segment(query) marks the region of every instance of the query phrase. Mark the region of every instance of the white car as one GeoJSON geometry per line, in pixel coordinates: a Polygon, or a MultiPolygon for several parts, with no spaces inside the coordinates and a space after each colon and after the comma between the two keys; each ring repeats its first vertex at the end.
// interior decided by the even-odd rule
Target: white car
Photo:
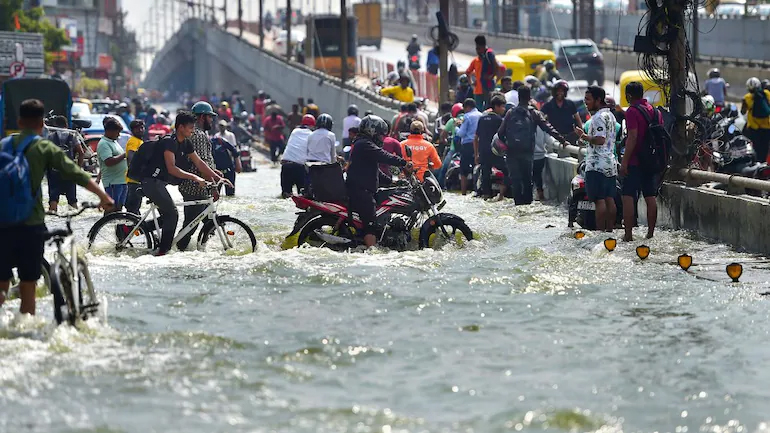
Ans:
{"type": "MultiPolygon", "coordinates": [[[[286,52],[287,30],[280,30],[279,35],[275,38],[274,45],[274,52],[281,54],[285,54],[286,52]]],[[[300,39],[300,36],[297,31],[293,31],[291,37],[291,43],[293,48],[297,45],[300,39]]]]}
{"type": "Polygon", "coordinates": [[[72,116],[77,117],[84,118],[91,115],[90,109],[88,104],[81,102],[74,102],[72,105],[71,112],[72,116]]]}

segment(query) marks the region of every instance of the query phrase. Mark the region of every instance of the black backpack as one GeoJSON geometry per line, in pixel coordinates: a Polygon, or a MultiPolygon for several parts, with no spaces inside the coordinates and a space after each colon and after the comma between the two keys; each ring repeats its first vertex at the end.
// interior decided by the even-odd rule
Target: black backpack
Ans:
{"type": "Polygon", "coordinates": [[[164,136],[159,136],[152,140],[144,142],[134,154],[129,165],[127,174],[132,180],[141,181],[146,177],[157,177],[149,171],[156,167],[151,167],[151,162],[157,150],[162,147],[158,145],[163,139],[170,139],[173,135],[168,135],[164,136]]]}
{"type": "Polygon", "coordinates": [[[505,143],[508,145],[507,154],[534,154],[535,137],[535,126],[528,108],[521,107],[517,106],[510,109],[504,121],[505,125],[505,143]]]}
{"type": "Polygon", "coordinates": [[[648,129],[643,143],[638,143],[637,146],[641,145],[637,153],[639,160],[640,168],[644,171],[651,173],[662,173],[667,169],[670,155],[670,151],[672,144],[672,139],[664,124],[660,122],[661,113],[658,109],[653,107],[654,116],[651,119],[647,111],[637,106],[631,106],[641,113],[648,125],[648,129]]]}

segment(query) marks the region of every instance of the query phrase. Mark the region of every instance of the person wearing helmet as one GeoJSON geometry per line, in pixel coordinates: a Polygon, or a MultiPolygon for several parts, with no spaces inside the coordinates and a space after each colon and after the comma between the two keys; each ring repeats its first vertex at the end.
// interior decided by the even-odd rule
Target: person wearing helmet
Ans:
{"type": "Polygon", "coordinates": [[[348,115],[343,119],[342,124],[342,147],[343,149],[351,145],[350,134],[350,130],[359,126],[361,119],[358,115],[359,113],[358,107],[355,105],[349,105],[347,112],[348,115]]]}
{"type": "MultiPolygon", "coordinates": [[[[278,157],[283,152],[284,144],[284,136],[283,132],[286,125],[283,116],[282,117],[276,109],[275,111],[270,112],[263,122],[263,136],[269,147],[271,159],[274,165],[278,165],[278,157]]],[[[294,107],[298,110],[298,107],[295,103],[294,107]]]]}
{"type": "Polygon", "coordinates": [[[465,100],[469,98],[473,98],[473,88],[470,83],[470,80],[467,74],[462,74],[458,79],[458,85],[455,94],[455,103],[462,104],[465,100]]]}
{"type": "Polygon", "coordinates": [[[218,114],[220,118],[228,121],[228,122],[232,120],[232,112],[227,101],[223,101],[220,103],[220,107],[218,111],[218,114]]]}
{"type": "Polygon", "coordinates": [[[415,34],[413,34],[410,41],[407,46],[406,49],[408,56],[410,57],[417,54],[421,51],[421,47],[418,41],[418,36],[415,34]]]}
{"type": "MultiPolygon", "coordinates": [[[[203,100],[193,105],[193,113],[196,119],[194,130],[190,139],[194,151],[208,167],[216,167],[212,151],[212,145],[208,135],[214,128],[214,120],[216,116],[211,105],[203,100]]],[[[210,190],[191,180],[183,180],[178,187],[184,201],[207,200],[211,195],[210,190]]],[[[187,226],[194,220],[206,209],[207,205],[184,206],[184,219],[183,226],[187,226]]],[[[186,170],[195,175],[203,177],[204,176],[186,155],[179,161],[186,170]]],[[[187,249],[197,226],[177,242],[177,247],[182,251],[187,249]]],[[[214,193],[214,198],[218,200],[218,193],[214,193]]]]}
{"type": "Polygon", "coordinates": [[[707,95],[701,98],[702,107],[702,111],[701,115],[707,119],[711,119],[715,112],[715,101],[712,95],[707,95]]]}
{"type": "Polygon", "coordinates": [[[308,138],[307,145],[307,162],[321,162],[330,163],[336,161],[336,135],[331,131],[333,127],[333,119],[331,115],[324,113],[319,116],[316,120],[315,129],[308,138]]]}
{"type": "Polygon", "coordinates": [[[541,112],[546,116],[551,125],[573,145],[576,141],[575,127],[583,128],[583,123],[578,113],[576,104],[572,101],[566,98],[569,90],[569,86],[567,82],[563,80],[559,80],[554,83],[552,91],[553,98],[542,106],[541,112]]]}
{"type": "Polygon", "coordinates": [[[315,104],[313,98],[308,98],[307,103],[307,104],[303,109],[303,115],[309,114],[313,116],[315,118],[319,117],[320,113],[320,109],[319,109],[318,105],[315,104]]]}
{"type": "Polygon", "coordinates": [[[381,95],[388,96],[401,102],[410,103],[414,101],[414,90],[410,86],[411,81],[408,75],[402,74],[399,78],[399,85],[385,88],[381,90],[381,95]]]}
{"type": "Polygon", "coordinates": [[[727,94],[727,84],[721,76],[719,69],[715,68],[708,71],[709,78],[704,82],[704,92],[712,97],[716,106],[720,107],[724,107],[727,94]]]}
{"type": "Polygon", "coordinates": [[[747,93],[743,98],[741,113],[747,115],[747,120],[745,128],[743,132],[745,136],[751,140],[757,155],[757,160],[761,162],[766,162],[768,155],[768,149],[770,146],[770,91],[763,88],[760,79],[753,77],[746,82],[747,93]]]}
{"type": "Polygon", "coordinates": [[[555,63],[551,60],[546,60],[543,64],[543,70],[540,76],[540,80],[544,85],[554,82],[554,80],[562,80],[562,78],[555,66],[555,63]]]}
{"type": "Polygon", "coordinates": [[[307,114],[303,116],[299,126],[292,131],[286,145],[286,149],[281,159],[281,181],[282,198],[290,198],[296,185],[298,194],[302,193],[305,187],[306,172],[305,163],[308,162],[309,151],[308,146],[308,140],[316,124],[316,120],[314,116],[307,114]]]}
{"type": "Polygon", "coordinates": [[[358,133],[351,152],[346,182],[349,201],[349,212],[357,213],[361,222],[364,226],[364,243],[368,248],[376,244],[376,236],[380,231],[376,226],[376,205],[374,196],[378,189],[380,181],[389,182],[392,177],[382,173],[379,169],[378,164],[383,163],[411,170],[412,164],[397,156],[382,150],[383,141],[388,132],[388,124],[381,118],[374,115],[364,117],[359,125],[358,133]]]}
{"type": "Polygon", "coordinates": [[[501,68],[492,49],[488,48],[485,35],[479,35],[474,38],[477,56],[473,60],[464,73],[470,77],[473,77],[474,84],[473,93],[478,109],[483,111],[487,106],[491,92],[494,91],[495,85],[497,78],[502,76],[505,68],[501,68]]]}

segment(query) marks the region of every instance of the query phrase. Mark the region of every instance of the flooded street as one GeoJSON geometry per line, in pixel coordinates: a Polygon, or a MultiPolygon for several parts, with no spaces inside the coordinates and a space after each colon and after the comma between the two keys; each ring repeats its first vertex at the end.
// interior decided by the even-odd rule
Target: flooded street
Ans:
{"type": "MultiPolygon", "coordinates": [[[[218,210],[248,222],[258,237],[258,252],[240,257],[198,252],[176,253],[161,257],[103,254],[87,255],[96,288],[107,304],[106,321],[89,321],[82,330],[53,326],[51,296],[38,301],[38,317],[18,318],[18,300],[0,307],[0,432],[458,432],[551,431],[751,433],[770,430],[769,301],[758,293],[767,291],[770,274],[757,259],[698,239],[685,232],[660,231],[648,244],[652,252],[647,262],[637,258],[634,249],[641,240],[607,252],[598,233],[577,241],[566,227],[566,209],[540,204],[515,209],[511,201],[501,204],[450,194],[446,211],[463,216],[478,238],[461,248],[398,252],[380,250],[351,254],[308,248],[280,249],[295,219],[293,202],[279,199],[278,170],[262,164],[257,172],[239,176],[235,198],[224,199],[218,210]],[[731,283],[723,268],[730,261],[745,261],[745,274],[740,283],[731,283]],[[675,265],[677,255],[692,254],[696,266],[687,274],[675,265]]],[[[80,243],[99,215],[90,210],[74,222],[80,243]]]]}

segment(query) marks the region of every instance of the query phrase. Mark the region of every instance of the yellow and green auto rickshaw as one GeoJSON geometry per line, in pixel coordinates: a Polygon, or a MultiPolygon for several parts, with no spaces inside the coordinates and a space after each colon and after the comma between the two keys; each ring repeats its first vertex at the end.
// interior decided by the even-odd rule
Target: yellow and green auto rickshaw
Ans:
{"type": "Polygon", "coordinates": [[[618,101],[623,108],[630,107],[625,90],[626,85],[633,81],[640,82],[644,89],[644,97],[652,106],[666,106],[668,102],[664,93],[658,84],[654,82],[648,74],[640,70],[631,70],[622,73],[618,82],[620,93],[620,101],[618,101]]]}
{"type": "Polygon", "coordinates": [[[541,65],[547,60],[550,60],[556,63],[556,57],[554,52],[546,49],[530,48],[524,49],[514,49],[510,50],[505,54],[520,57],[524,62],[527,70],[525,75],[533,75],[537,76],[541,65]]]}
{"type": "Polygon", "coordinates": [[[505,76],[510,76],[513,81],[523,81],[528,72],[525,61],[520,56],[511,55],[505,54],[507,55],[500,55],[496,56],[497,61],[505,66],[506,69],[505,76]]]}

